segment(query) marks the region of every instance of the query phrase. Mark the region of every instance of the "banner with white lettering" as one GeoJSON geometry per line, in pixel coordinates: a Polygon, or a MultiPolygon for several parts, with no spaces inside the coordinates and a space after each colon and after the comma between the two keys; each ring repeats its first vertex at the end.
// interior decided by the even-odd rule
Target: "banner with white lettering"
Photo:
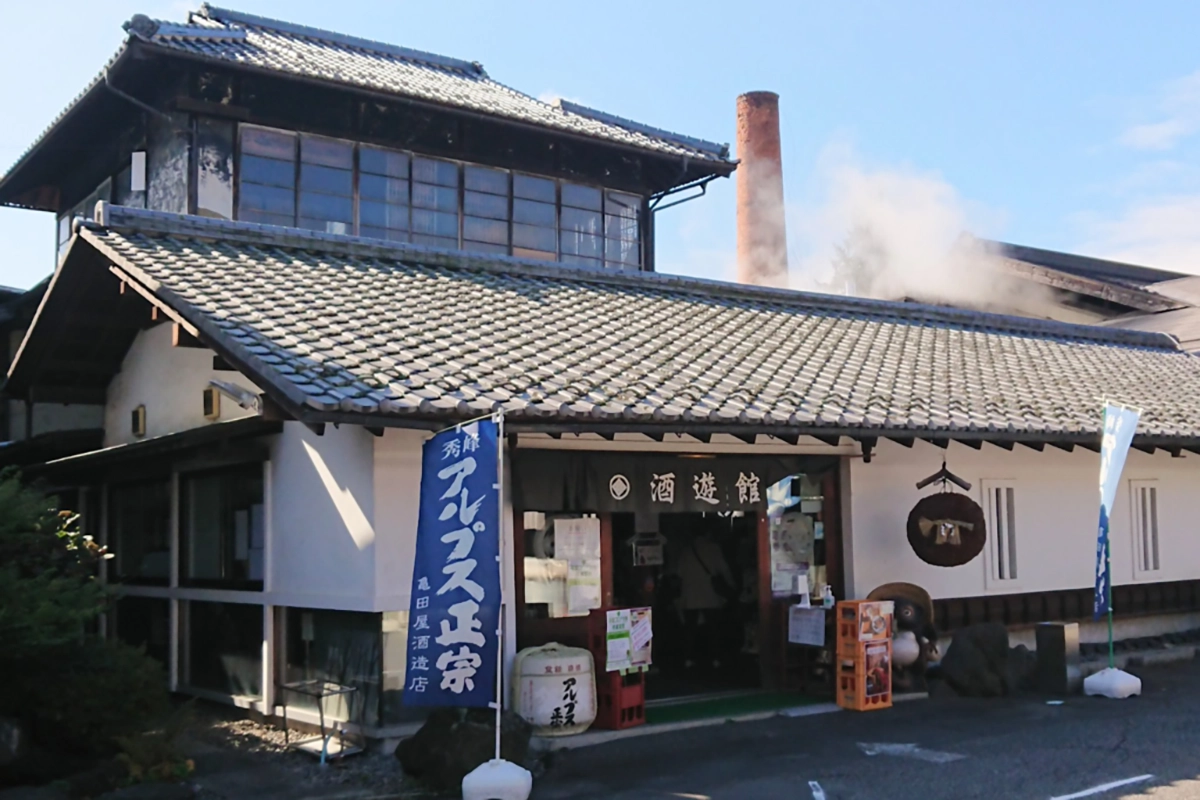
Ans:
{"type": "Polygon", "coordinates": [[[1124,464],[1140,417],[1140,411],[1107,404],[1104,410],[1103,422],[1104,430],[1101,449],[1100,490],[1100,512],[1097,543],[1094,604],[1094,617],[1098,619],[1109,611],[1109,605],[1111,574],[1108,553],[1109,520],[1124,464]]]}
{"type": "Polygon", "coordinates": [[[405,706],[487,707],[495,699],[499,616],[501,599],[499,556],[500,512],[498,461],[498,420],[488,418],[439,433],[424,444],[416,550],[409,620],[408,659],[404,698],[405,706]]]}

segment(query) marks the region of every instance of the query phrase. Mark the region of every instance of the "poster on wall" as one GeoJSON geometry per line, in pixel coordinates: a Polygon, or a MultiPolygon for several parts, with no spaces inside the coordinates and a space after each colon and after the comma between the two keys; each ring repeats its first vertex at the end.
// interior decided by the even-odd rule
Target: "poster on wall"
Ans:
{"type": "Polygon", "coordinates": [[[626,670],[631,666],[631,617],[629,608],[606,611],[606,664],[605,668],[607,672],[626,670]]]}
{"type": "Polygon", "coordinates": [[[606,612],[606,660],[605,671],[610,672],[650,666],[653,635],[652,631],[651,608],[646,608],[619,609],[606,612]]]}
{"type": "Polygon", "coordinates": [[[771,588],[774,595],[790,595],[796,583],[796,579],[799,574],[808,572],[813,561],[814,545],[814,530],[812,518],[808,515],[796,512],[790,512],[770,521],[771,588]]]}
{"type": "Polygon", "coordinates": [[[630,609],[630,618],[631,630],[630,634],[631,644],[631,653],[630,660],[632,668],[641,668],[648,667],[652,662],[651,654],[653,635],[652,626],[651,607],[630,609]]]}
{"type": "Polygon", "coordinates": [[[826,618],[826,613],[824,609],[794,605],[789,608],[788,643],[821,647],[825,646],[826,618]]]}
{"type": "Polygon", "coordinates": [[[600,521],[597,517],[555,519],[554,524],[554,555],[557,560],[566,561],[568,566],[567,587],[567,612],[569,616],[581,616],[602,606],[601,589],[601,546],[600,521]]]}

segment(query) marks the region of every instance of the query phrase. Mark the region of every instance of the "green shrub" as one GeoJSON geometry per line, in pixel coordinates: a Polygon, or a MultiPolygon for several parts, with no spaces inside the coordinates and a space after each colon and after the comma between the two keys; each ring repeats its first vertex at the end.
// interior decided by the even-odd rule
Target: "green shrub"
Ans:
{"type": "Polygon", "coordinates": [[[25,685],[22,716],[29,721],[35,739],[60,751],[79,754],[108,754],[116,752],[119,738],[139,733],[162,718],[169,710],[165,676],[161,665],[138,648],[120,642],[89,638],[80,643],[60,648],[40,666],[39,674],[21,682],[25,685]]]}
{"type": "Polygon", "coordinates": [[[13,472],[0,473],[0,676],[0,714],[19,717],[29,723],[34,739],[44,747],[65,753],[85,755],[115,753],[118,738],[140,732],[166,712],[168,705],[163,668],[140,649],[85,634],[105,607],[109,594],[96,578],[96,565],[109,554],[77,529],[78,516],[55,509],[53,501],[21,483],[13,472]]]}

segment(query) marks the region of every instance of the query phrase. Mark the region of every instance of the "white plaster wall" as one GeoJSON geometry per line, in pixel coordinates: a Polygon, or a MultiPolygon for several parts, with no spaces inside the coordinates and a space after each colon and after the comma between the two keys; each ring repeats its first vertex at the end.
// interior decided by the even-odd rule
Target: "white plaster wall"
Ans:
{"type": "MultiPolygon", "coordinates": [[[[986,444],[979,450],[952,443],[946,451],[918,441],[911,450],[882,439],[869,465],[856,458],[850,461],[850,512],[852,524],[849,546],[848,591],[851,597],[862,597],[877,586],[890,581],[909,581],[925,587],[936,598],[945,598],[1092,587],[1099,507],[1099,454],[1078,448],[1072,454],[1050,447],[1040,453],[1018,445],[1012,452],[986,444]],[[950,471],[972,483],[971,497],[982,504],[982,480],[1013,480],[1015,487],[1018,581],[990,589],[985,583],[986,560],[983,554],[961,567],[939,568],[920,561],[908,545],[905,529],[908,514],[918,499],[936,489],[916,490],[914,483],[940,469],[944,454],[950,471]]],[[[1132,526],[1129,495],[1130,479],[1158,479],[1161,572],[1141,582],[1200,579],[1200,455],[1175,458],[1161,451],[1152,456],[1134,449],[1129,454],[1110,521],[1113,584],[1134,583],[1132,526]]]]}
{"type": "MultiPolygon", "coordinates": [[[[138,440],[132,435],[130,420],[133,409],[140,405],[146,405],[146,438],[159,436],[211,424],[203,415],[202,394],[212,378],[231,382],[257,393],[259,389],[240,373],[212,370],[213,353],[205,348],[172,347],[172,325],[160,324],[138,334],[123,361],[121,370],[110,383],[104,415],[105,445],[109,446],[138,440]]],[[[247,416],[253,413],[241,408],[229,397],[221,396],[221,421],[247,416]]]]}
{"type": "Polygon", "coordinates": [[[374,455],[375,532],[376,538],[375,603],[380,611],[407,611],[409,607],[418,518],[418,503],[422,465],[422,444],[428,437],[427,433],[415,430],[388,428],[382,437],[375,439],[374,455]]]}
{"type": "Polygon", "coordinates": [[[270,492],[270,552],[267,583],[272,605],[367,611],[375,610],[377,542],[375,524],[374,437],[361,427],[327,425],[321,437],[298,422],[287,422],[271,445],[270,492]]]}

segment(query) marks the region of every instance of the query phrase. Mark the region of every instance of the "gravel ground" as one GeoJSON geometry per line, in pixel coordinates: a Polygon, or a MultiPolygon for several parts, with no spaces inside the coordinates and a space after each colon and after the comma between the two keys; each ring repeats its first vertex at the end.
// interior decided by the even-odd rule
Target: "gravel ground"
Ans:
{"type": "Polygon", "coordinates": [[[284,783],[280,797],[299,799],[306,796],[317,797],[427,798],[436,798],[405,776],[398,760],[391,754],[367,752],[321,766],[315,757],[285,748],[284,731],[274,726],[243,718],[239,710],[213,705],[199,705],[196,709],[196,721],[182,738],[181,747],[196,763],[195,779],[205,797],[239,799],[252,796],[260,800],[269,798],[257,788],[260,783],[284,783]]]}

